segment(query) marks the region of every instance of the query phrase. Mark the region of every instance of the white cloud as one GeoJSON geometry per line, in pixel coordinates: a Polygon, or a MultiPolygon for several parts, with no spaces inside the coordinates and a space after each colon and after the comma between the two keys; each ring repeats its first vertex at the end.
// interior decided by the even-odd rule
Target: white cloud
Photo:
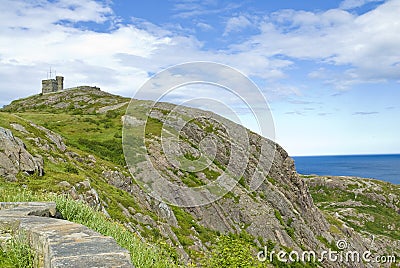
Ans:
{"type": "Polygon", "coordinates": [[[370,11],[361,15],[356,15],[340,9],[334,9],[323,12],[309,12],[289,10],[279,11],[266,18],[260,25],[260,34],[250,37],[248,41],[242,44],[231,46],[232,50],[245,52],[250,51],[259,55],[285,55],[291,59],[301,59],[324,62],[329,65],[347,66],[347,71],[343,74],[341,83],[347,82],[351,84],[366,82],[388,80],[395,80],[400,78],[400,55],[397,50],[400,45],[400,21],[397,16],[400,12],[400,1],[394,0],[385,3],[370,11]]]}
{"type": "Polygon", "coordinates": [[[203,31],[209,31],[213,29],[213,27],[209,24],[203,22],[199,22],[195,25],[203,31]]]}
{"type": "Polygon", "coordinates": [[[240,16],[229,18],[226,24],[225,30],[223,34],[223,36],[227,36],[229,34],[233,32],[239,32],[248,27],[252,25],[252,23],[247,17],[243,15],[238,15],[240,16]]]}
{"type": "MultiPolygon", "coordinates": [[[[78,65],[95,66],[116,71],[120,73],[135,68],[144,71],[153,72],[170,65],[192,60],[219,60],[226,63],[238,61],[229,54],[223,52],[203,51],[201,42],[192,36],[178,34],[149,23],[138,22],[140,27],[135,26],[135,21],[130,25],[117,24],[115,29],[107,32],[97,32],[87,29],[76,27],[72,22],[102,22],[114,20],[111,8],[90,0],[69,2],[64,1],[56,2],[49,2],[41,1],[33,2],[9,1],[3,6],[2,15],[0,19],[0,46],[1,50],[0,63],[4,66],[13,67],[29,65],[40,67],[48,65],[57,65],[61,67],[78,65]],[[143,62],[147,66],[140,66],[143,62]]],[[[255,67],[265,67],[269,64],[277,67],[287,64],[279,61],[270,64],[266,58],[250,64],[255,67]]],[[[238,55],[238,58],[253,56],[249,55],[238,55]]],[[[250,65],[248,70],[253,70],[250,65]]]]}
{"type": "Polygon", "coordinates": [[[373,2],[382,2],[385,0],[345,0],[340,4],[340,8],[345,9],[352,9],[357,8],[363,6],[368,3],[373,2]]]}
{"type": "Polygon", "coordinates": [[[46,71],[51,66],[66,77],[65,86],[73,86],[81,83],[86,84],[94,83],[112,91],[131,95],[134,88],[142,83],[148,76],[147,71],[139,66],[129,66],[121,64],[118,54],[128,54],[143,58],[150,57],[161,46],[171,44],[171,39],[165,35],[158,35],[131,25],[119,25],[114,29],[107,32],[97,32],[79,27],[73,23],[84,22],[91,22],[100,23],[113,21],[113,14],[110,8],[94,1],[88,0],[84,1],[60,1],[56,2],[36,1],[8,1],[1,6],[0,29],[0,76],[4,78],[0,80],[0,89],[2,97],[1,106],[10,100],[24,95],[38,93],[40,89],[40,80],[46,77],[46,71]],[[18,87],[15,91],[15,81],[18,81],[18,87]]]}
{"type": "Polygon", "coordinates": [[[94,1],[63,0],[52,2],[38,0],[28,1],[21,1],[3,0],[0,9],[2,14],[1,19],[2,27],[8,27],[17,28],[19,27],[31,29],[46,29],[50,24],[58,23],[62,20],[72,22],[93,21],[99,23],[106,21],[111,14],[112,16],[112,10],[108,7],[98,2],[94,1]]]}
{"type": "Polygon", "coordinates": [[[183,0],[178,0],[174,5],[174,11],[176,12],[174,16],[176,18],[181,18],[185,19],[202,16],[211,15],[216,15],[221,14],[225,12],[234,10],[240,7],[242,5],[233,2],[229,3],[223,3],[218,1],[212,0],[193,0],[189,1],[183,0]]]}
{"type": "Polygon", "coordinates": [[[112,93],[130,96],[146,81],[150,73],[154,73],[172,65],[190,61],[212,61],[221,62],[235,67],[249,75],[262,77],[268,79],[284,76],[282,69],[290,65],[290,61],[274,59],[270,60],[267,56],[260,56],[250,51],[242,52],[207,51],[203,49],[203,43],[193,36],[180,34],[155,25],[148,22],[134,20],[130,25],[115,24],[113,29],[103,32],[98,32],[80,27],[75,23],[84,22],[111,23],[115,21],[114,14],[110,8],[90,0],[76,2],[54,2],[10,1],[0,20],[0,92],[1,96],[0,105],[6,104],[15,99],[40,92],[41,80],[46,78],[46,71],[51,67],[61,74],[65,76],[65,88],[83,84],[96,85],[112,93]]]}

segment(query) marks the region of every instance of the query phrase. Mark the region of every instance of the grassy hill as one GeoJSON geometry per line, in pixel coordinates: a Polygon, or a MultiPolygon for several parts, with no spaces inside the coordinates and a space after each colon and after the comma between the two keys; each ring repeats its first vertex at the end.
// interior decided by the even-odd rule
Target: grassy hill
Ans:
{"type": "MultiPolygon", "coordinates": [[[[398,212],[399,186],[382,183],[379,192],[375,187],[370,188],[361,181],[347,183],[343,186],[330,188],[316,179],[301,177],[296,173],[293,161],[280,146],[247,130],[249,148],[244,148],[239,140],[230,137],[223,127],[232,123],[211,113],[187,108],[176,110],[174,105],[162,103],[150,110],[153,104],[148,101],[132,100],[131,109],[135,124],[130,129],[131,146],[138,149],[132,166],[126,164],[122,145],[123,139],[123,121],[130,99],[113,95],[97,90],[71,90],[54,94],[33,96],[13,102],[0,111],[0,127],[10,130],[15,137],[21,140],[32,157],[43,161],[43,175],[36,172],[27,172],[21,169],[13,176],[0,175],[0,185],[3,193],[0,197],[4,200],[25,188],[34,199],[51,199],[56,194],[64,194],[87,205],[89,210],[102,215],[102,220],[116,224],[133,235],[139,248],[149,248],[151,253],[133,254],[132,261],[139,267],[164,267],[198,265],[209,267],[258,267],[273,266],[282,267],[337,266],[336,264],[306,263],[283,263],[276,261],[260,263],[257,259],[257,252],[267,246],[284,251],[334,248],[335,241],[345,238],[356,249],[362,251],[370,245],[370,235],[375,234],[385,246],[377,246],[374,250],[383,254],[393,252],[399,255],[399,247],[395,243],[399,238],[398,212]],[[239,183],[218,201],[199,207],[182,207],[170,205],[150,197],[136,179],[150,175],[143,163],[146,156],[153,160],[154,167],[172,182],[182,186],[195,187],[214,181],[222,174],[237,171],[229,165],[231,148],[238,148],[240,154],[247,155],[249,160],[240,177],[235,178],[239,183]],[[204,164],[193,171],[184,166],[178,167],[168,162],[161,141],[161,133],[166,130],[170,138],[178,138],[183,150],[180,158],[183,163],[204,157],[204,164]],[[214,158],[198,153],[206,136],[215,141],[216,149],[214,158]],[[369,206],[358,206],[346,202],[354,199],[354,194],[358,188],[364,189],[357,200],[369,206]],[[177,121],[185,119],[196,114],[196,120],[191,120],[179,131],[174,127],[177,121]],[[263,183],[255,190],[251,190],[251,178],[259,175],[263,183]],[[374,220],[357,222],[352,218],[361,213],[372,216],[374,220]],[[394,202],[381,202],[369,199],[368,191],[394,202]],[[354,215],[346,214],[342,208],[354,208],[354,215]],[[134,175],[129,174],[128,166],[134,175]],[[143,135],[147,138],[144,144],[143,135]]],[[[73,220],[80,220],[73,214],[79,214],[79,209],[71,213],[63,212],[73,220]]],[[[65,202],[59,201],[60,210],[65,202]]],[[[239,131],[240,126],[232,126],[239,131]]]]}

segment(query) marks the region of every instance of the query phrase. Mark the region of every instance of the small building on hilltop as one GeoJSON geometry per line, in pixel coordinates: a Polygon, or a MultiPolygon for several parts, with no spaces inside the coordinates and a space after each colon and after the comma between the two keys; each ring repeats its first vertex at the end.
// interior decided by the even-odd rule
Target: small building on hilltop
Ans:
{"type": "Polygon", "coordinates": [[[54,79],[50,79],[42,80],[42,94],[46,94],[50,93],[61,92],[65,90],[72,90],[76,89],[81,90],[88,90],[92,89],[99,90],[101,89],[99,87],[91,86],[80,86],[64,89],[64,84],[63,86],[64,81],[64,77],[62,76],[56,76],[56,78],[54,79]]]}
{"type": "Polygon", "coordinates": [[[60,76],[56,76],[56,78],[54,79],[50,79],[42,80],[42,93],[44,94],[49,93],[62,91],[64,89],[63,86],[64,77],[60,76]]]}

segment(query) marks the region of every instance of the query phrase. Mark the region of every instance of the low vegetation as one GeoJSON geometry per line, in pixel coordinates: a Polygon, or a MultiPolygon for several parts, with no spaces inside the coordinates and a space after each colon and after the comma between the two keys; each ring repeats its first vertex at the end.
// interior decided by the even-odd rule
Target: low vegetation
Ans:
{"type": "MultiPolygon", "coordinates": [[[[64,196],[52,194],[40,194],[18,188],[13,188],[8,185],[4,187],[0,188],[0,202],[7,202],[50,201],[56,201],[57,209],[61,214],[64,219],[84,225],[104,235],[113,237],[120,246],[129,250],[132,262],[137,267],[160,267],[158,268],[178,267],[176,256],[171,256],[167,250],[156,245],[143,242],[133,233],[120,223],[108,218],[103,214],[94,210],[84,203],[72,200],[64,196]]],[[[15,237],[7,242],[1,253],[0,259],[5,263],[0,267],[30,267],[33,260],[31,251],[24,236],[13,236],[15,237]]]]}
{"type": "MultiPolygon", "coordinates": [[[[400,215],[395,207],[400,205],[399,203],[392,203],[397,201],[386,200],[383,196],[398,196],[400,192],[400,187],[388,183],[371,180],[368,186],[354,178],[348,178],[346,181],[336,177],[337,185],[326,186],[322,184],[314,185],[310,187],[312,197],[317,206],[327,214],[327,220],[335,226],[333,229],[340,229],[343,221],[344,222],[358,232],[367,232],[371,234],[384,236],[394,240],[400,240],[400,230],[398,224],[400,221],[400,215]],[[370,188],[382,189],[370,192],[370,188]],[[339,221],[337,215],[339,215],[339,221]]],[[[314,178],[314,180],[324,180],[321,178],[314,178]]],[[[305,178],[309,180],[313,180],[313,178],[305,178]]]]}
{"type": "Polygon", "coordinates": [[[22,233],[15,235],[11,238],[2,243],[0,247],[0,267],[7,268],[29,268],[33,267],[34,263],[34,256],[33,252],[30,247],[27,237],[22,233]]]}

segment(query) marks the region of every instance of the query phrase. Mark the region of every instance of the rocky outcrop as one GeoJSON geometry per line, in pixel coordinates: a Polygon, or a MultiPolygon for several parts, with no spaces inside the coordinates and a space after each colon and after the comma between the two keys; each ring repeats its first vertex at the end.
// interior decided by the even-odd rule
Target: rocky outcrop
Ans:
{"type": "Polygon", "coordinates": [[[126,191],[129,191],[130,189],[130,185],[132,184],[132,180],[131,176],[127,176],[122,173],[123,172],[118,171],[106,170],[108,171],[103,171],[102,174],[106,180],[109,184],[114,186],[120,189],[122,189],[126,191]]]}
{"type": "Polygon", "coordinates": [[[140,120],[132,116],[126,115],[125,115],[121,117],[122,124],[131,126],[132,127],[140,126],[145,124],[145,122],[144,120],[140,120]]]}
{"type": "Polygon", "coordinates": [[[102,203],[97,191],[93,188],[91,186],[89,179],[85,180],[72,185],[66,181],[61,181],[58,185],[62,188],[63,192],[67,194],[74,200],[80,201],[84,202],[94,209],[98,211],[102,211],[105,215],[109,217],[109,216],[102,203]]]}
{"type": "MultiPolygon", "coordinates": [[[[281,146],[215,114],[164,103],[160,103],[147,112],[153,125],[158,122],[168,134],[168,138],[146,133],[145,141],[146,153],[151,165],[139,163],[130,168],[136,178],[143,182],[155,171],[169,181],[184,186],[193,175],[207,183],[223,174],[234,175],[240,178],[240,182],[226,196],[208,204],[199,206],[188,206],[183,209],[192,216],[195,223],[205,227],[225,234],[246,232],[258,240],[253,241],[260,246],[264,246],[261,241],[274,241],[280,246],[291,248],[299,252],[306,250],[325,250],[337,241],[346,240],[353,250],[364,252],[368,243],[358,233],[350,229],[344,229],[335,233],[331,231],[332,226],[314,203],[305,180],[296,172],[294,161],[281,146]],[[195,171],[195,167],[186,166],[169,155],[193,160],[205,155],[210,159],[206,168],[195,171]],[[175,139],[169,137],[174,135],[180,137],[175,139]],[[168,139],[175,143],[170,146],[168,139]],[[174,110],[173,115],[168,112],[174,110]],[[231,157],[236,154],[236,158],[231,157]]],[[[188,203],[193,196],[184,195],[167,184],[162,184],[159,189],[170,194],[170,200],[183,200],[188,203]]],[[[128,121],[124,125],[129,129],[145,128],[143,124],[134,124],[128,121]]],[[[195,245],[199,237],[194,230],[189,236],[195,245]]],[[[128,109],[127,119],[141,117],[128,109]]],[[[350,263],[346,267],[364,267],[363,263],[350,263]]],[[[324,267],[337,267],[343,264],[324,263],[324,267]]],[[[155,181],[149,180],[154,185],[155,181]]]]}
{"type": "Polygon", "coordinates": [[[54,268],[69,267],[102,267],[106,268],[111,267],[117,267],[124,268],[133,267],[130,261],[130,256],[128,251],[120,247],[112,238],[104,236],[82,225],[59,219],[53,218],[56,214],[56,207],[55,203],[49,203],[29,202],[27,203],[0,203],[0,226],[2,233],[6,232],[12,236],[22,232],[26,234],[35,255],[36,267],[54,268]]]}
{"type": "MultiPolygon", "coordinates": [[[[163,103],[149,112],[149,116],[160,121],[167,126],[179,131],[180,143],[165,149],[157,137],[147,138],[147,152],[152,160],[152,168],[163,174],[168,174],[170,180],[177,183],[188,174],[178,169],[171,171],[171,161],[164,156],[168,154],[176,155],[183,154],[197,156],[207,153],[208,147],[210,155],[215,155],[214,160],[209,163],[208,168],[216,174],[243,174],[241,183],[232,190],[233,198],[222,198],[215,202],[204,206],[190,207],[185,210],[191,214],[205,227],[225,233],[233,232],[238,233],[244,230],[255,237],[260,237],[266,240],[278,241],[285,246],[297,249],[302,247],[311,248],[322,248],[321,242],[317,240],[315,236],[323,236],[329,241],[333,239],[329,232],[329,226],[324,217],[315,205],[304,181],[296,172],[293,161],[283,148],[273,142],[247,130],[240,126],[212,113],[181,107],[171,116],[166,116],[166,111],[174,110],[175,106],[163,103]],[[182,127],[180,121],[186,118],[197,118],[189,122],[182,127]],[[277,213],[281,216],[282,220],[277,218],[277,213]],[[205,151],[199,152],[201,146],[205,151]],[[287,231],[290,227],[293,233],[287,231]],[[226,167],[224,171],[220,166],[226,167]],[[236,153],[236,158],[231,156],[236,153]]],[[[143,178],[152,172],[141,165],[138,172],[134,171],[137,178],[143,178]]],[[[195,175],[207,181],[209,174],[199,171],[195,175]]],[[[174,193],[176,199],[188,198],[174,193]]],[[[129,118],[135,118],[135,113],[128,114],[129,118]]],[[[128,127],[134,127],[138,125],[128,123],[128,127]]],[[[167,185],[164,191],[168,191],[167,185]]]]}
{"type": "Polygon", "coordinates": [[[56,146],[61,152],[65,152],[66,150],[66,145],[65,145],[61,136],[46,128],[35,124],[33,123],[30,125],[44,132],[46,136],[52,143],[56,145],[56,146]]]}
{"type": "Polygon", "coordinates": [[[30,174],[36,173],[40,176],[42,176],[44,172],[43,165],[43,158],[38,155],[33,156],[31,153],[29,153],[23,141],[17,137],[14,136],[11,130],[0,127],[0,175],[11,181],[16,181],[16,175],[20,172],[24,172],[30,174]]]}
{"type": "Polygon", "coordinates": [[[29,133],[24,126],[21,125],[16,123],[11,123],[10,125],[16,130],[20,132],[25,134],[29,134],[29,133]]]}

